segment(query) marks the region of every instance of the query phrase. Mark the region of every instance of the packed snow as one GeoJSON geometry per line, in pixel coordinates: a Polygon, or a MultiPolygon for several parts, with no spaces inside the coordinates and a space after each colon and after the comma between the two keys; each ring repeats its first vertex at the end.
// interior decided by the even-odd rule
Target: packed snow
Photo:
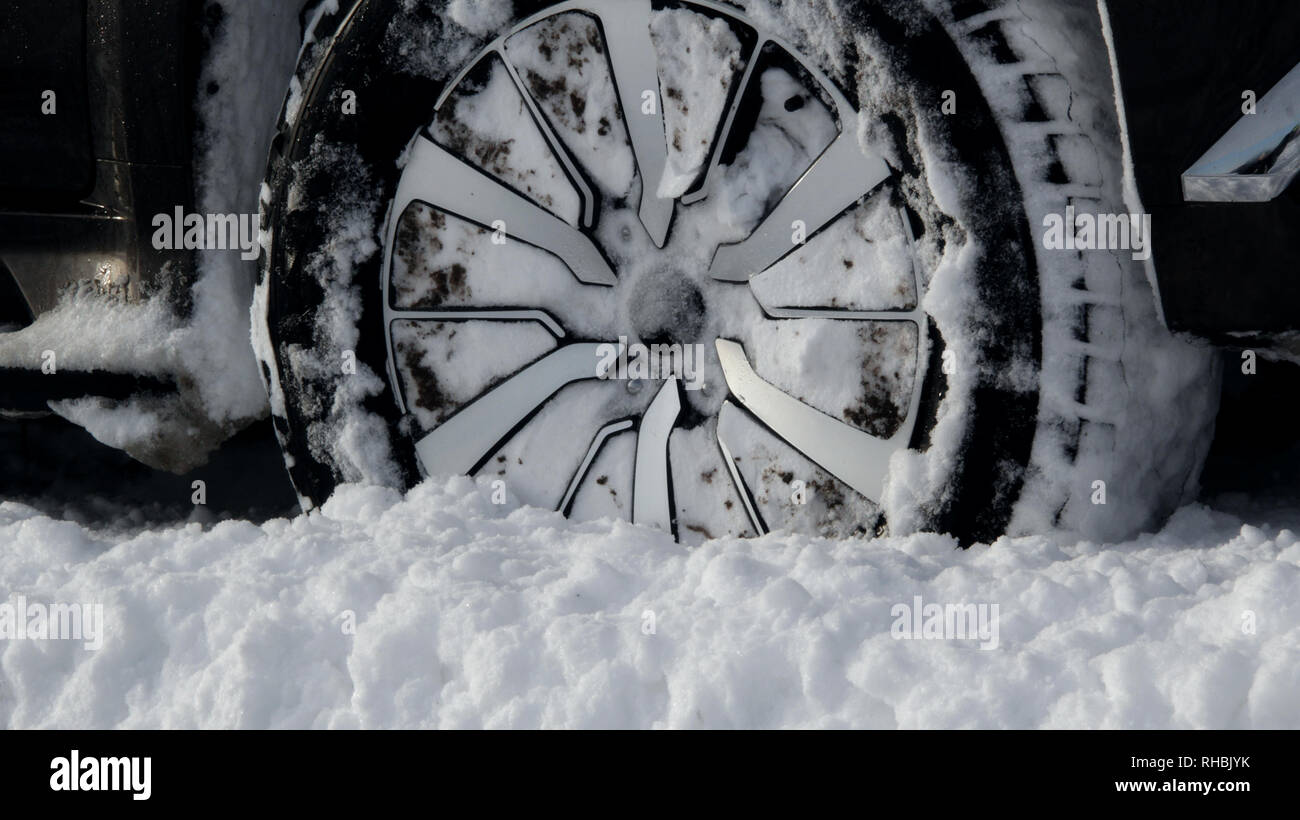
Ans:
{"type": "Polygon", "coordinates": [[[605,192],[616,197],[626,196],[632,185],[635,167],[630,142],[624,129],[620,128],[620,106],[597,22],[587,15],[575,12],[556,15],[535,24],[508,38],[505,52],[533,96],[556,135],[605,192]]]}
{"type": "MultiPolygon", "coordinates": [[[[251,2],[223,2],[221,20],[204,66],[198,109],[201,128],[196,139],[197,206],[201,212],[250,214],[256,224],[259,190],[279,110],[302,37],[295,4],[279,0],[251,2]]],[[[235,254],[206,252],[199,255],[199,277],[194,293],[194,317],[190,337],[177,347],[184,353],[186,372],[197,374],[203,405],[217,420],[257,418],[266,414],[266,397],[249,340],[249,306],[256,274],[256,264],[235,254]]]]}
{"type": "Polygon", "coordinates": [[[733,83],[741,68],[741,42],[726,21],[682,9],[665,8],[651,12],[651,37],[655,44],[662,94],[668,162],[657,190],[658,196],[676,198],[685,193],[702,173],[733,83]]]}
{"type": "Polygon", "coordinates": [[[404,498],[383,488],[348,486],[314,514],[257,525],[239,520],[142,532],[94,532],[12,502],[0,506],[0,635],[5,602],[102,604],[102,648],[71,640],[0,639],[0,725],[11,727],[1207,727],[1300,727],[1300,536],[1279,524],[1254,524],[1199,506],[1183,508],[1161,532],[1116,546],[1049,536],[1008,539],[962,552],[944,535],[840,541],[782,535],[682,547],[658,531],[610,521],[581,524],[513,501],[494,505],[491,485],[460,478],[426,483],[404,498]],[[906,626],[919,595],[921,606],[982,605],[995,616],[982,638],[918,639],[906,626]]]}

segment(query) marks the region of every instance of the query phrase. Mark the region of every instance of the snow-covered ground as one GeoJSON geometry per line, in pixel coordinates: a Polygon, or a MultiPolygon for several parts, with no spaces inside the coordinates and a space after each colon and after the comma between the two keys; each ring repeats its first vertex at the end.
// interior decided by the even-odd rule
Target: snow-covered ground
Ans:
{"type": "Polygon", "coordinates": [[[1006,539],[962,553],[948,537],[927,535],[869,541],[776,536],[681,547],[660,532],[612,522],[575,523],[538,509],[492,503],[491,488],[464,478],[422,485],[404,499],[388,489],[347,487],[312,515],[255,525],[237,521],[140,532],[95,532],[11,502],[0,506],[0,602],[102,604],[102,649],[87,650],[81,641],[0,640],[0,726],[19,727],[1300,727],[1300,536],[1279,524],[1255,524],[1199,506],[1183,508],[1160,533],[1107,547],[1055,536],[1006,539]],[[914,607],[918,595],[924,605],[997,604],[995,640],[903,639],[899,606],[914,607]]]}

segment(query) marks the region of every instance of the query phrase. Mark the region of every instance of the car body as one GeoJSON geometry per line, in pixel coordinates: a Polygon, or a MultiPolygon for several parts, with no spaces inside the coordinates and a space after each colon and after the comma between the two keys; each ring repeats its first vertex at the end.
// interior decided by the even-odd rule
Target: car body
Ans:
{"type": "MultiPolygon", "coordinates": [[[[1300,5],[1284,0],[1232,4],[1199,2],[1189,4],[1110,2],[1108,6],[1114,62],[1121,94],[1136,191],[1131,208],[1151,213],[1154,275],[1164,319],[1170,330],[1192,334],[1228,347],[1291,347],[1290,335],[1300,329],[1300,245],[1291,240],[1300,218],[1300,185],[1288,184],[1272,197],[1261,201],[1187,199],[1182,177],[1238,123],[1267,115],[1242,113],[1249,99],[1261,107],[1266,94],[1300,66],[1300,5]]],[[[1297,116],[1300,106],[1294,83],[1274,102],[1281,126],[1269,125],[1275,136],[1232,161],[1245,176],[1266,174],[1286,149],[1300,150],[1297,116]]]]}
{"type": "MultiPolygon", "coordinates": [[[[195,265],[184,251],[155,250],[150,242],[152,214],[191,207],[194,195],[192,163],[194,93],[202,45],[202,3],[167,0],[54,0],[48,3],[10,3],[0,45],[4,91],[0,119],[5,159],[0,165],[0,325],[19,330],[55,306],[64,289],[83,281],[133,300],[166,284],[177,315],[185,314],[195,265]]],[[[66,372],[53,379],[37,379],[12,366],[0,380],[0,408],[23,411],[40,410],[47,400],[86,392],[118,397],[141,387],[131,374],[66,372]]]]}

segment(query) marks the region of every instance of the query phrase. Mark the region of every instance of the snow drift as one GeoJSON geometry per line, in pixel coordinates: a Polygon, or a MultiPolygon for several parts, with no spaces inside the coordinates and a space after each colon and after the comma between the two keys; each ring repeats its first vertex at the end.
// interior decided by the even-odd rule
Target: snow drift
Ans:
{"type": "Polygon", "coordinates": [[[103,649],[88,652],[79,641],[0,640],[0,725],[11,727],[1200,727],[1300,728],[1300,539],[1291,529],[1251,525],[1201,506],[1183,508],[1162,532],[1121,545],[1059,542],[1048,536],[1006,539],[962,553],[944,536],[835,541],[784,535],[682,547],[658,531],[610,521],[579,524],[538,509],[492,503],[490,487],[462,478],[422,484],[404,499],[389,489],[349,486],[313,514],[259,525],[236,521],[113,534],[47,518],[20,504],[0,503],[0,600],[103,604],[103,649]],[[918,595],[927,603],[999,605],[998,647],[988,651],[972,640],[899,640],[892,635],[896,605],[911,605],[918,595]]]}

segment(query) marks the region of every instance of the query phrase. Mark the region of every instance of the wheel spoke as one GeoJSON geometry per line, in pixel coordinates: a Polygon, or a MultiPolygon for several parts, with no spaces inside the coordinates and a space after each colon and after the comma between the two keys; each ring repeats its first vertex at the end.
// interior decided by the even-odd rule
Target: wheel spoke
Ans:
{"type": "Polygon", "coordinates": [[[414,140],[389,218],[386,270],[390,268],[398,221],[410,202],[420,201],[493,230],[503,223],[505,234],[549,252],[561,259],[580,282],[596,285],[614,285],[617,280],[610,266],[593,242],[583,233],[539,206],[460,159],[421,134],[414,140]]]}
{"type": "Polygon", "coordinates": [[[651,37],[650,26],[651,0],[636,0],[615,5],[616,14],[605,13],[601,18],[614,81],[627,126],[642,186],[639,217],[657,247],[663,247],[673,212],[674,201],[656,196],[667,162],[667,146],[658,75],[658,59],[651,37]],[[647,92],[653,95],[653,111],[648,114],[643,106],[643,95],[647,92]]]}
{"type": "Polygon", "coordinates": [[[566,334],[562,327],[550,314],[543,310],[517,309],[489,310],[418,310],[395,308],[390,307],[385,310],[388,323],[396,320],[435,321],[531,321],[542,325],[558,339],[563,339],[566,334]]]}
{"type": "Polygon", "coordinates": [[[637,440],[634,477],[632,515],[634,523],[652,525],[673,533],[673,514],[669,482],[668,451],[668,440],[681,410],[678,380],[674,377],[667,380],[642,417],[637,440]]]}
{"type": "Polygon", "coordinates": [[[872,501],[880,501],[890,458],[895,451],[905,448],[911,429],[906,425],[889,440],[876,437],[845,424],[785,393],[756,374],[739,343],[718,339],[715,345],[729,390],[735,398],[778,436],[837,478],[872,501]]]}
{"type": "Polygon", "coordinates": [[[717,416],[716,435],[723,459],[730,475],[737,494],[741,499],[748,517],[758,536],[768,533],[768,528],[758,512],[751,493],[740,472],[734,456],[731,442],[735,441],[735,427],[740,417],[741,411],[727,399],[722,405],[717,416]]]}
{"type": "Polygon", "coordinates": [[[472,474],[512,431],[565,385],[577,381],[596,378],[601,344],[583,343],[563,347],[533,363],[463,408],[416,443],[416,451],[427,474],[472,474]]]}
{"type": "Polygon", "coordinates": [[[630,429],[633,425],[633,421],[629,419],[624,419],[604,426],[595,436],[583,460],[575,472],[557,509],[556,510],[568,516],[578,491],[600,451],[608,439],[617,434],[630,429]]]}
{"type": "Polygon", "coordinates": [[[836,138],[748,238],[738,243],[719,247],[710,268],[710,276],[720,281],[743,282],[770,267],[798,246],[791,240],[795,222],[803,222],[805,235],[811,235],[831,221],[888,178],[891,172],[885,162],[873,154],[864,153],[853,134],[845,130],[836,138]]]}
{"type": "Polygon", "coordinates": [[[753,75],[766,41],[761,39],[755,45],[750,54],[743,72],[735,84],[722,128],[719,131],[710,150],[710,157],[707,170],[698,187],[682,196],[681,200],[684,205],[691,205],[706,198],[710,192],[711,184],[715,177],[723,151],[730,137],[740,105],[753,75]]]}
{"type": "Polygon", "coordinates": [[[798,308],[768,307],[760,302],[760,306],[767,317],[777,319],[824,319],[848,321],[911,321],[917,324],[923,320],[923,314],[918,308],[871,311],[848,310],[835,308],[798,308]]]}
{"type": "Polygon", "coordinates": [[[536,125],[553,154],[561,165],[566,175],[577,190],[582,207],[581,220],[583,227],[590,228],[594,222],[594,209],[596,197],[586,179],[578,169],[577,165],[567,147],[559,138],[537,102],[531,90],[523,81],[507,53],[507,49],[501,48],[498,54],[517,91],[529,110],[536,125]]]}

